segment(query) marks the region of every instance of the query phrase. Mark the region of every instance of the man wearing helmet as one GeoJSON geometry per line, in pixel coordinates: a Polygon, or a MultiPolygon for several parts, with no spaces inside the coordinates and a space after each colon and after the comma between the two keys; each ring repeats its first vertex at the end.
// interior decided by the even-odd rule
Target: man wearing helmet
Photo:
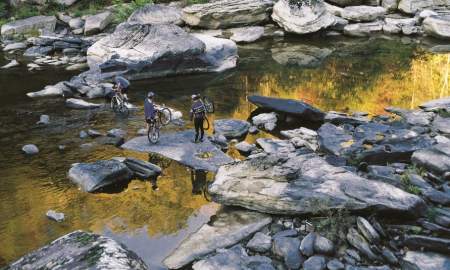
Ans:
{"type": "Polygon", "coordinates": [[[204,133],[204,120],[206,116],[206,110],[204,105],[201,99],[199,94],[195,95],[192,95],[192,104],[190,112],[190,121],[194,121],[195,131],[195,136],[194,143],[201,142],[203,141],[204,133]]]}
{"type": "Polygon", "coordinates": [[[121,95],[122,98],[124,102],[127,102],[128,100],[127,94],[130,83],[128,80],[121,76],[116,76],[114,80],[114,84],[113,89],[116,93],[117,94],[121,95]]]}
{"type": "Polygon", "coordinates": [[[144,108],[145,118],[147,125],[147,129],[149,129],[149,124],[153,122],[155,119],[156,112],[155,107],[153,102],[154,94],[152,91],[148,92],[147,97],[144,102],[144,108]]]}

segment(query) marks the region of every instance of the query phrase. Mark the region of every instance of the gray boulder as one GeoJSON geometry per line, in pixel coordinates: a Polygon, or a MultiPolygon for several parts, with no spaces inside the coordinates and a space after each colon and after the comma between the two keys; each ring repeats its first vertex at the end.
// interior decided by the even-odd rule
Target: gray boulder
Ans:
{"type": "Polygon", "coordinates": [[[238,139],[242,138],[246,136],[250,127],[250,125],[247,121],[232,119],[220,119],[214,121],[214,133],[221,134],[227,138],[228,139],[238,139]]]}
{"type": "Polygon", "coordinates": [[[325,257],[316,255],[309,258],[303,263],[303,269],[306,270],[324,270],[327,266],[325,257]]]}
{"type": "Polygon", "coordinates": [[[309,232],[302,240],[300,246],[300,250],[302,254],[308,257],[312,256],[314,253],[314,245],[316,237],[316,234],[313,232],[309,232]]]}
{"type": "Polygon", "coordinates": [[[384,16],[386,12],[386,9],[382,7],[362,6],[348,6],[350,7],[346,7],[342,10],[341,15],[344,19],[346,19],[350,21],[361,22],[368,22],[373,21],[380,17],[384,16]]]}
{"type": "Polygon", "coordinates": [[[34,16],[36,17],[25,18],[27,19],[18,20],[8,23],[2,25],[1,30],[1,36],[4,38],[10,38],[16,35],[24,35],[29,34],[33,31],[41,30],[45,30],[51,32],[55,31],[56,22],[57,20],[55,16],[34,16]]]}
{"type": "Polygon", "coordinates": [[[416,196],[384,183],[368,180],[342,168],[331,165],[315,154],[292,154],[287,157],[283,155],[263,155],[251,159],[233,163],[220,167],[216,175],[215,180],[210,186],[209,190],[215,201],[227,205],[234,205],[269,213],[294,215],[312,213],[316,212],[318,207],[324,210],[328,209],[345,208],[349,210],[357,210],[370,209],[376,211],[400,212],[415,215],[423,211],[425,206],[423,200],[416,196]]]}
{"type": "Polygon", "coordinates": [[[251,153],[252,151],[256,150],[256,146],[254,144],[250,144],[244,141],[242,141],[235,145],[235,148],[241,153],[245,155],[247,155],[251,153]]]}
{"type": "Polygon", "coordinates": [[[304,260],[303,256],[299,252],[300,241],[298,238],[284,237],[277,237],[273,239],[272,249],[272,253],[276,256],[282,259],[288,268],[289,269],[299,269],[302,264],[304,260]]]}
{"type": "Polygon", "coordinates": [[[336,125],[346,124],[357,125],[364,124],[369,122],[369,118],[365,116],[352,116],[345,113],[338,112],[332,111],[330,111],[326,113],[324,120],[325,122],[329,122],[336,125]]]}
{"type": "Polygon", "coordinates": [[[98,33],[105,29],[113,20],[114,18],[112,13],[108,11],[104,12],[86,17],[84,27],[84,31],[85,35],[90,35],[98,33]]]}
{"type": "Polygon", "coordinates": [[[283,153],[288,153],[296,151],[294,146],[290,141],[286,140],[275,139],[269,138],[258,138],[256,141],[257,145],[261,147],[264,151],[265,152],[270,154],[283,153]]]}
{"type": "Polygon", "coordinates": [[[53,210],[48,210],[50,211],[47,211],[46,215],[48,218],[57,222],[61,222],[64,221],[65,217],[66,216],[62,213],[57,212],[53,210]]]}
{"type": "Polygon", "coordinates": [[[419,167],[423,167],[432,172],[438,175],[442,175],[450,170],[450,144],[442,143],[435,145],[425,149],[418,150],[413,154],[411,159],[412,163],[419,167]]]}
{"type": "Polygon", "coordinates": [[[344,34],[349,36],[356,37],[365,37],[373,35],[373,34],[381,32],[383,29],[383,25],[379,22],[371,22],[367,23],[361,23],[349,24],[344,27],[344,34]]]}
{"type": "Polygon", "coordinates": [[[3,51],[7,52],[10,51],[21,50],[26,48],[28,46],[25,43],[21,42],[16,42],[18,43],[13,43],[6,45],[3,49],[3,51]]]}
{"type": "Polygon", "coordinates": [[[33,144],[27,144],[22,147],[22,150],[25,154],[30,155],[34,155],[39,153],[39,150],[37,146],[33,144]]]}
{"type": "Polygon", "coordinates": [[[427,111],[437,111],[442,109],[445,110],[450,109],[450,97],[446,97],[446,98],[437,99],[429,101],[420,105],[419,107],[424,110],[427,111]]]}
{"type": "Polygon", "coordinates": [[[140,79],[179,74],[206,72],[218,72],[235,67],[238,56],[236,44],[230,40],[217,38],[200,34],[189,34],[176,25],[146,25],[122,23],[115,29],[114,33],[100,40],[88,49],[87,55],[90,68],[105,75],[124,74],[129,79],[140,79]]]}
{"type": "Polygon", "coordinates": [[[231,34],[229,38],[237,43],[249,43],[254,42],[260,39],[264,36],[265,30],[263,26],[247,26],[249,27],[233,28],[226,30],[231,34]]]}
{"type": "Polygon", "coordinates": [[[388,12],[393,12],[397,10],[398,6],[398,0],[381,0],[381,6],[385,8],[388,12]]]}
{"type": "Polygon", "coordinates": [[[330,240],[322,236],[317,234],[314,241],[314,249],[315,253],[319,254],[328,255],[332,256],[335,252],[335,248],[334,243],[330,240]]]}
{"type": "Polygon", "coordinates": [[[367,220],[362,217],[358,217],[357,220],[357,227],[359,231],[371,244],[375,244],[379,243],[380,239],[380,237],[378,233],[367,220]]]}
{"type": "Polygon", "coordinates": [[[361,235],[360,235],[356,229],[352,228],[350,228],[348,232],[346,237],[349,244],[355,248],[371,260],[377,260],[378,256],[373,252],[369,244],[365,238],[361,235]]]}
{"type": "Polygon", "coordinates": [[[327,48],[321,48],[313,46],[301,44],[302,45],[294,45],[285,43],[283,44],[279,44],[271,48],[272,58],[278,63],[282,65],[291,66],[295,66],[309,68],[314,68],[320,66],[323,62],[333,51],[327,48]]]}
{"type": "Polygon", "coordinates": [[[402,269],[409,270],[414,270],[416,269],[425,270],[450,269],[450,257],[438,253],[426,252],[411,251],[407,251],[401,262],[402,269]]]}
{"type": "Polygon", "coordinates": [[[52,46],[33,46],[25,50],[25,51],[23,55],[26,57],[41,57],[49,55],[54,52],[54,47],[52,46]]]}
{"type": "Polygon", "coordinates": [[[273,1],[269,0],[220,0],[202,4],[195,4],[184,8],[182,14],[182,18],[188,25],[197,27],[210,29],[227,28],[256,25],[260,24],[269,20],[273,5],[273,1]]]}
{"type": "Polygon", "coordinates": [[[345,266],[344,265],[342,262],[337,259],[334,259],[330,260],[327,264],[327,268],[330,270],[343,270],[345,266]]]}
{"type": "Polygon", "coordinates": [[[199,230],[191,235],[182,242],[163,262],[169,269],[178,269],[190,263],[195,260],[202,258],[218,249],[232,246],[255,232],[260,230],[272,221],[269,216],[255,212],[240,210],[233,211],[218,212],[216,219],[211,223],[203,225],[199,230]]]}
{"type": "Polygon", "coordinates": [[[130,180],[133,174],[126,165],[118,161],[114,160],[103,160],[92,163],[79,163],[74,165],[69,171],[68,176],[71,181],[79,185],[84,191],[89,192],[93,192],[110,185],[126,182],[126,181],[130,180]]]}
{"type": "Polygon", "coordinates": [[[406,235],[404,238],[404,245],[411,249],[416,250],[421,250],[432,251],[444,254],[450,255],[450,239],[433,237],[418,235],[406,235]]]}
{"type": "Polygon", "coordinates": [[[403,12],[409,14],[414,14],[418,11],[420,11],[426,9],[432,9],[442,7],[449,7],[450,5],[450,0],[400,0],[398,4],[398,9],[403,12]]]}
{"type": "Polygon", "coordinates": [[[260,252],[263,253],[269,251],[272,245],[272,239],[269,235],[259,232],[258,231],[248,243],[247,243],[246,247],[251,250],[256,252],[260,252]]]}
{"type": "Polygon", "coordinates": [[[69,21],[69,25],[71,29],[79,29],[84,27],[85,23],[85,21],[83,19],[79,18],[73,18],[69,21]]]}
{"type": "Polygon", "coordinates": [[[146,161],[134,158],[128,157],[123,162],[134,174],[137,177],[144,180],[160,175],[162,171],[162,169],[158,166],[146,161]]]}
{"type": "Polygon", "coordinates": [[[169,24],[182,25],[183,23],[181,16],[181,9],[177,7],[158,4],[148,4],[143,7],[133,12],[133,13],[128,19],[128,23],[134,23],[146,25],[165,24],[169,24]]]}
{"type": "Polygon", "coordinates": [[[446,15],[448,16],[430,16],[426,18],[423,22],[423,28],[426,34],[430,35],[437,38],[444,39],[450,39],[450,16],[446,15]]]}
{"type": "Polygon", "coordinates": [[[135,270],[148,270],[146,264],[133,252],[129,250],[123,245],[107,237],[81,231],[75,231],[59,238],[47,245],[23,257],[5,268],[11,270],[56,268],[77,270],[86,269],[112,269],[135,270]]]}
{"type": "Polygon", "coordinates": [[[32,92],[27,93],[27,96],[33,98],[43,97],[56,96],[63,96],[63,93],[66,91],[71,91],[67,87],[63,82],[59,82],[58,84],[46,86],[43,90],[32,92]]]}
{"type": "Polygon", "coordinates": [[[10,60],[12,61],[7,64],[1,67],[1,69],[7,69],[15,67],[20,66],[20,64],[17,60],[13,59],[15,60],[10,60]]]}
{"type": "Polygon", "coordinates": [[[99,104],[87,102],[81,99],[71,98],[70,98],[65,101],[66,106],[73,109],[92,109],[99,108],[103,106],[102,104],[99,104]]]}
{"type": "Polygon", "coordinates": [[[299,6],[295,4],[290,5],[290,1],[286,0],[280,0],[273,7],[272,19],[288,32],[299,34],[304,34],[313,33],[331,26],[336,22],[335,16],[328,12],[323,0],[314,1],[310,4],[305,3],[299,6]]]}
{"type": "Polygon", "coordinates": [[[443,134],[450,135],[450,118],[445,118],[438,115],[437,115],[433,121],[432,126],[433,129],[438,132],[443,134]]]}

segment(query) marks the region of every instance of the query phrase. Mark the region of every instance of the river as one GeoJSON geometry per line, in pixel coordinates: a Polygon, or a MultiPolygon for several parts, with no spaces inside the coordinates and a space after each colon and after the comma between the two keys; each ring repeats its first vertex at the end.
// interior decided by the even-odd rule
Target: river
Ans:
{"type": "MultiPolygon", "coordinates": [[[[79,131],[91,128],[104,132],[113,128],[122,128],[128,131],[128,138],[135,136],[138,129],[144,126],[142,106],[145,93],[150,90],[156,93],[157,101],[182,111],[186,120],[192,92],[207,95],[216,102],[217,113],[209,119],[230,118],[246,119],[254,108],[245,99],[251,93],[304,100],[324,110],[359,111],[380,114],[387,105],[412,109],[424,101],[450,95],[449,80],[450,54],[430,52],[431,45],[419,45],[407,38],[350,39],[305,37],[307,38],[289,38],[284,41],[265,41],[239,47],[239,68],[219,74],[208,74],[174,77],[133,82],[130,92],[131,101],[142,109],[125,119],[116,117],[109,110],[79,111],[65,108],[61,98],[31,99],[26,96],[27,92],[40,90],[46,85],[69,79],[74,73],[55,68],[29,73],[25,67],[0,71],[0,267],[68,232],[81,229],[107,235],[123,243],[136,252],[153,269],[164,269],[160,261],[187,235],[209,220],[219,206],[208,201],[202,186],[193,185],[190,170],[174,162],[162,164],[164,171],[158,182],[159,190],[153,190],[150,183],[134,180],[125,189],[109,193],[86,194],[67,179],[66,174],[72,163],[88,162],[120,156],[131,156],[148,160],[148,155],[122,150],[112,146],[95,145],[88,148],[80,148],[80,144],[87,143],[92,139],[79,139],[79,131]],[[67,214],[63,223],[50,222],[44,215],[50,208],[67,214]],[[40,148],[38,156],[26,157],[21,152],[21,146],[32,142],[40,148]],[[35,125],[41,114],[50,114],[51,124],[45,128],[35,125]],[[58,145],[66,145],[65,151],[58,150],[58,145]]],[[[0,54],[0,65],[7,64],[6,56],[0,54]]],[[[163,132],[170,132],[181,127],[169,127],[163,132]]],[[[208,174],[207,180],[212,181],[214,175],[208,174]]],[[[443,47],[434,47],[435,52],[443,47]]]]}

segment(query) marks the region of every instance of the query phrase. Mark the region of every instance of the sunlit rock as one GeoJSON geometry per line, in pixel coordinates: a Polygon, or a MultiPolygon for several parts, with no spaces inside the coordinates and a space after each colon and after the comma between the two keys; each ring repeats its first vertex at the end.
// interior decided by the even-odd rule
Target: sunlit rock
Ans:
{"type": "Polygon", "coordinates": [[[426,168],[429,171],[438,175],[442,175],[445,173],[450,171],[450,144],[442,144],[442,143],[430,147],[425,149],[417,150],[412,156],[411,161],[417,166],[426,168]]]}
{"type": "Polygon", "coordinates": [[[450,269],[450,257],[442,254],[430,252],[411,251],[407,251],[401,262],[402,267],[405,269],[418,269],[425,270],[446,269],[450,269]]]}
{"type": "Polygon", "coordinates": [[[95,34],[102,31],[103,30],[112,22],[114,18],[112,13],[108,11],[94,15],[88,16],[85,21],[84,27],[84,31],[85,35],[90,35],[95,34]]]}
{"type": "Polygon", "coordinates": [[[450,39],[450,16],[428,16],[423,22],[423,26],[425,33],[426,33],[434,37],[442,39],[450,39]]]}
{"type": "Polygon", "coordinates": [[[450,0],[400,0],[398,5],[398,9],[403,12],[406,13],[410,14],[414,14],[418,11],[425,9],[430,9],[437,8],[443,6],[450,7],[450,0]]]}
{"type": "Polygon", "coordinates": [[[325,59],[332,53],[332,50],[327,48],[321,48],[313,46],[305,45],[301,45],[281,44],[276,46],[271,49],[272,54],[272,58],[278,63],[282,65],[293,66],[297,66],[301,67],[312,68],[320,66],[325,59]]]}
{"type": "Polygon", "coordinates": [[[381,32],[383,29],[383,25],[379,22],[370,22],[368,23],[364,23],[348,24],[348,25],[344,27],[344,34],[349,36],[358,37],[366,37],[371,35],[377,33],[381,32]]]}
{"type": "Polygon", "coordinates": [[[151,25],[158,24],[171,24],[182,25],[183,23],[181,16],[181,9],[177,7],[173,6],[164,5],[156,4],[148,4],[143,7],[133,12],[133,13],[128,19],[128,23],[147,24],[151,25]]]}
{"type": "Polygon", "coordinates": [[[386,12],[386,9],[382,7],[362,6],[351,6],[343,9],[342,13],[341,11],[341,16],[345,19],[352,21],[359,22],[368,22],[373,21],[378,18],[383,16],[386,12]]]}
{"type": "Polygon", "coordinates": [[[52,32],[55,30],[56,22],[56,16],[36,16],[21,20],[17,20],[9,23],[3,24],[1,28],[1,36],[5,38],[9,38],[15,35],[26,34],[30,34],[32,31],[45,30],[52,32]]]}
{"type": "Polygon", "coordinates": [[[102,104],[99,104],[87,102],[81,99],[72,98],[68,98],[65,103],[67,107],[75,109],[92,109],[99,108],[103,106],[102,104]]]}

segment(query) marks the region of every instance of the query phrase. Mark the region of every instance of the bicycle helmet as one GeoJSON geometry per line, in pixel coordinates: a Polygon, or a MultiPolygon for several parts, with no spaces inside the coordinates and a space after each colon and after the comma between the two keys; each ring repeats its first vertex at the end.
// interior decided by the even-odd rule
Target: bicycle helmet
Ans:
{"type": "Polygon", "coordinates": [[[125,89],[129,87],[130,86],[130,82],[128,80],[121,76],[116,76],[114,80],[115,84],[120,86],[120,87],[125,89]]]}
{"type": "Polygon", "coordinates": [[[149,91],[147,95],[148,98],[152,98],[156,95],[151,91],[149,91]]]}
{"type": "Polygon", "coordinates": [[[200,98],[200,95],[196,94],[194,94],[191,96],[192,100],[196,100],[200,98]]]}

